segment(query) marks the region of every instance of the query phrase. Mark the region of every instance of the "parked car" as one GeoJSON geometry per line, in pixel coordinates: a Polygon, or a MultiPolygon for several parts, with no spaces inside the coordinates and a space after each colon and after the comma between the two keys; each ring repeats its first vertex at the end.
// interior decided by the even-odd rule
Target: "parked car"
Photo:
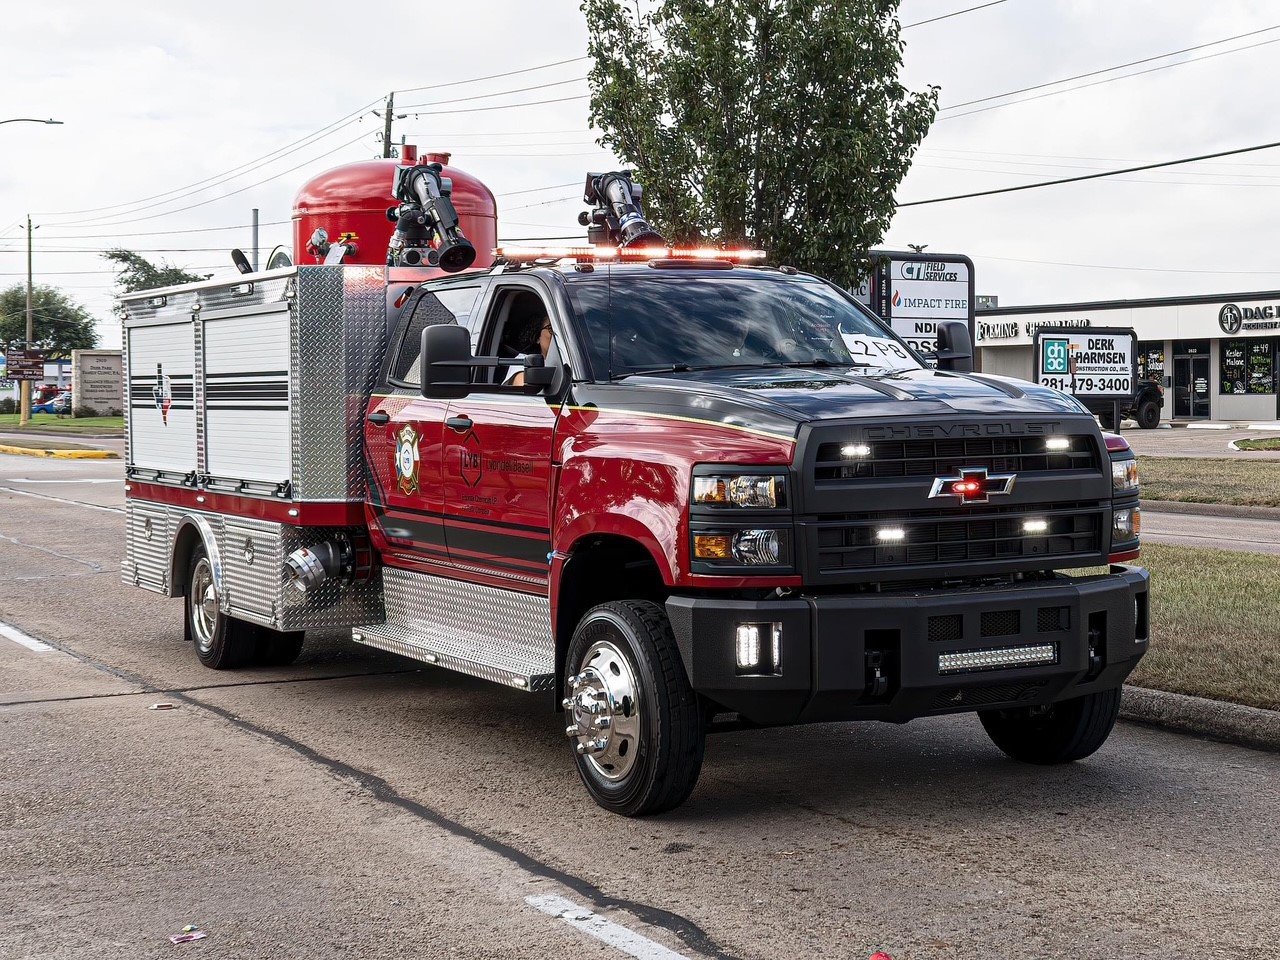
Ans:
{"type": "Polygon", "coordinates": [[[46,413],[60,415],[70,414],[72,409],[72,393],[63,391],[52,398],[40,403],[33,403],[32,408],[32,413],[46,413]]]}

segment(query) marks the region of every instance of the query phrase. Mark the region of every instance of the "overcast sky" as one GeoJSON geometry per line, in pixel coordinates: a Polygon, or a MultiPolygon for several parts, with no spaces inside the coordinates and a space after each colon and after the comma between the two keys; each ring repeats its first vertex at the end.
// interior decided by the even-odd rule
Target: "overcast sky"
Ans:
{"type": "MultiPolygon", "coordinates": [[[[29,210],[36,221],[36,281],[61,286],[99,317],[103,346],[119,345],[119,329],[109,313],[113,277],[96,251],[120,245],[197,270],[230,272],[229,248],[249,245],[250,209],[261,208],[263,251],[292,239],[287,223],[294,194],[307,177],[336,164],[378,155],[381,120],[368,112],[392,89],[424,88],[397,94],[397,132],[424,149],[450,149],[455,165],[483,179],[498,196],[501,236],[511,238],[575,234],[582,175],[615,162],[589,131],[585,60],[479,83],[456,82],[584,56],[585,24],[573,0],[479,0],[468,7],[370,7],[319,0],[306,5],[265,2],[252,7],[57,0],[46,4],[6,2],[0,56],[6,70],[0,117],[54,117],[65,125],[0,124],[0,287],[24,279],[25,238],[18,225],[29,210]],[[273,157],[268,154],[327,127],[326,133],[273,157]],[[475,14],[469,23],[450,19],[464,8],[475,14]]],[[[978,292],[999,295],[1001,305],[1280,288],[1280,150],[1119,178],[903,209],[884,244],[928,243],[931,251],[966,253],[975,260],[978,292]]],[[[897,198],[906,202],[1280,141],[1280,105],[1275,75],[1280,29],[1070,83],[1073,93],[1052,85],[1021,96],[1041,98],[1018,105],[997,99],[941,112],[897,198]]],[[[1005,0],[987,8],[907,29],[904,81],[915,90],[936,83],[944,108],[1280,25],[1280,9],[1255,1],[1005,0]]],[[[906,25],[976,5],[983,0],[904,0],[899,16],[906,25]]]]}

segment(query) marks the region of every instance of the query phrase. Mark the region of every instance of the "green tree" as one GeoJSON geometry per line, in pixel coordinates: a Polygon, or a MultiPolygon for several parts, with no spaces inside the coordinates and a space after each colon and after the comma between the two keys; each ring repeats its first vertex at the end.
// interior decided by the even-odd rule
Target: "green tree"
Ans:
{"type": "Polygon", "coordinates": [[[896,0],[645,0],[583,0],[589,39],[592,123],[604,132],[600,142],[637,169],[651,222],[673,242],[706,241],[764,246],[774,261],[796,265],[850,285],[866,270],[866,251],[880,242],[894,214],[894,194],[936,113],[938,88],[912,93],[897,80],[903,59],[896,0]]]}
{"type": "MultiPolygon", "coordinates": [[[[66,294],[54,287],[35,285],[32,292],[34,342],[31,346],[44,351],[48,360],[69,358],[73,350],[94,348],[98,342],[94,318],[85,308],[71,300],[66,294]]],[[[24,284],[16,284],[0,292],[0,345],[24,341],[26,336],[26,288],[24,284]]]]}
{"type": "MultiPolygon", "coordinates": [[[[153,289],[209,279],[213,274],[195,274],[164,261],[158,266],[135,252],[114,247],[101,255],[116,265],[118,290],[117,294],[153,289]]],[[[123,309],[117,304],[113,309],[123,319],[123,309]]]]}

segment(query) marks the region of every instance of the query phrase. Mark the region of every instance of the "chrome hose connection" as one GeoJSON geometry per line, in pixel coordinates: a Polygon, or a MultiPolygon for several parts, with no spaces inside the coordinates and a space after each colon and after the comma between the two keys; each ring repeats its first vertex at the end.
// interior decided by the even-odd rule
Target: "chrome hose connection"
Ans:
{"type": "Polygon", "coordinates": [[[350,543],[344,539],[340,542],[328,541],[309,547],[303,547],[292,552],[286,560],[286,576],[290,584],[299,591],[304,593],[319,586],[327,580],[339,577],[350,577],[354,564],[354,552],[350,543]]]}

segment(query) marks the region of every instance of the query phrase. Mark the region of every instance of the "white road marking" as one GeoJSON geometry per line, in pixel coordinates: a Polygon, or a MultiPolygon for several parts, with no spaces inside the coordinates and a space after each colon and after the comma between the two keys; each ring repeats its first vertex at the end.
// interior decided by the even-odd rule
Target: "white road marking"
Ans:
{"type": "Polygon", "coordinates": [[[0,621],[0,635],[34,652],[39,653],[53,652],[55,648],[33,638],[7,623],[0,621]]]}
{"type": "Polygon", "coordinates": [[[9,487],[0,486],[0,491],[7,493],[62,503],[66,503],[89,509],[118,514],[126,513],[123,508],[109,507],[58,497],[51,496],[9,487]]]}
{"type": "Polygon", "coordinates": [[[540,911],[564,921],[582,932],[603,942],[638,960],[688,960],[685,955],[673,951],[658,943],[595,914],[591,911],[557,895],[526,896],[526,902],[540,911]]]}

